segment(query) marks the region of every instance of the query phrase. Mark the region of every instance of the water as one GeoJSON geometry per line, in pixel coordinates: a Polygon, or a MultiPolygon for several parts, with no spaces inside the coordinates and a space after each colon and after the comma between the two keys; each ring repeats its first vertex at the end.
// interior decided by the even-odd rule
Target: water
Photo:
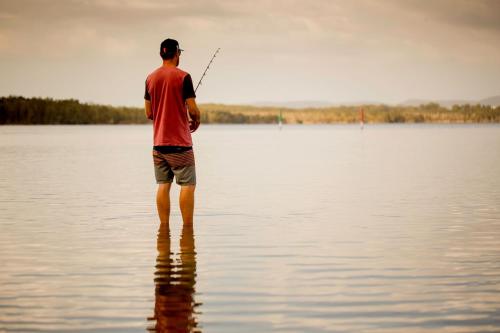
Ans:
{"type": "Polygon", "coordinates": [[[151,153],[151,128],[147,126],[0,126],[0,332],[136,332],[147,331],[214,332],[500,332],[500,125],[391,125],[367,126],[362,132],[358,126],[284,126],[282,132],[275,126],[203,126],[195,135],[195,154],[197,161],[197,206],[194,230],[183,229],[177,203],[178,187],[173,189],[171,230],[159,229],[154,200],[155,187],[151,153]]]}

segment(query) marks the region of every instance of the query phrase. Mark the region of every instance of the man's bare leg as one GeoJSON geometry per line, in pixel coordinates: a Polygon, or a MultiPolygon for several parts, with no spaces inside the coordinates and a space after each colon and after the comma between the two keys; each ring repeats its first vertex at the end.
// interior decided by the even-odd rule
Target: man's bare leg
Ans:
{"type": "Polygon", "coordinates": [[[159,184],[157,192],[157,198],[156,198],[158,214],[160,219],[161,224],[169,224],[170,208],[170,199],[169,194],[171,183],[165,183],[163,184],[159,184]]]}
{"type": "Polygon", "coordinates": [[[194,203],[194,199],[195,185],[185,185],[181,187],[179,199],[179,203],[182,216],[184,225],[193,225],[194,203]]]}

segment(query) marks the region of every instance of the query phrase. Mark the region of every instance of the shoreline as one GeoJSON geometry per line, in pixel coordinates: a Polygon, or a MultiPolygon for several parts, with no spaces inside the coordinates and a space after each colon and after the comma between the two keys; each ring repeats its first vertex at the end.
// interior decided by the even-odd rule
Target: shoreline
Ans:
{"type": "MultiPolygon", "coordinates": [[[[303,108],[299,109],[237,105],[213,104],[199,104],[202,113],[201,120],[202,124],[277,124],[281,120],[284,125],[293,124],[359,124],[362,118],[365,125],[401,123],[430,124],[463,124],[500,123],[500,106],[493,107],[482,105],[455,105],[450,109],[435,103],[431,103],[418,106],[391,106],[380,104],[375,105],[341,106],[318,108],[303,108]]],[[[144,109],[140,108],[126,107],[81,103],[77,100],[56,100],[48,98],[27,98],[18,96],[0,97],[0,125],[16,124],[21,125],[58,124],[73,124],[77,125],[96,124],[147,124],[151,121],[145,117],[144,109]]]]}

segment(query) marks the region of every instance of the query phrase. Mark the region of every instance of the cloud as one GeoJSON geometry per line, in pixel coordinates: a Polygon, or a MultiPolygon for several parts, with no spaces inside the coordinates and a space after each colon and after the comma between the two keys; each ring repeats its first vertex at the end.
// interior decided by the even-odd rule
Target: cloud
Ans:
{"type": "MultiPolygon", "coordinates": [[[[469,37],[484,42],[498,39],[500,26],[500,2],[485,0],[474,1],[448,0],[425,2],[414,0],[390,0],[374,2],[365,0],[349,1],[316,0],[307,3],[295,0],[213,1],[194,0],[188,1],[138,0],[19,0],[21,1],[1,1],[2,15],[10,17],[0,28],[4,36],[16,31],[13,37],[21,43],[30,40],[30,48],[37,47],[45,51],[45,39],[60,40],[59,45],[68,42],[68,51],[75,50],[79,53],[78,38],[89,47],[94,46],[96,51],[105,50],[106,44],[96,38],[92,43],[86,31],[93,29],[98,37],[112,41],[124,39],[128,50],[133,50],[133,39],[147,38],[156,32],[164,31],[197,40],[201,36],[222,40],[226,44],[236,44],[248,51],[256,51],[260,49],[290,52],[294,49],[313,48],[320,52],[333,51],[337,54],[351,54],[353,49],[379,53],[391,53],[394,48],[418,48],[412,51],[428,55],[431,48],[445,50],[454,39],[453,33],[466,29],[485,29],[496,33],[467,32],[469,37]],[[443,27],[444,23],[450,24],[452,28],[443,27]]],[[[462,49],[461,45],[451,45],[456,49],[462,49]]],[[[464,45],[462,52],[467,50],[466,43],[459,43],[464,45]]],[[[119,46],[114,42],[114,49],[119,46]]]]}
{"type": "MultiPolygon", "coordinates": [[[[428,1],[406,0],[357,1],[313,0],[307,2],[295,0],[259,0],[249,1],[215,0],[211,1],[197,0],[172,1],[156,0],[0,0],[0,71],[14,83],[21,70],[19,64],[27,63],[36,55],[36,61],[60,76],[60,82],[70,79],[68,72],[79,71],[79,82],[74,90],[81,94],[78,84],[102,91],[94,82],[96,74],[122,78],[116,83],[116,100],[139,89],[146,71],[159,61],[157,49],[161,39],[175,37],[186,50],[182,62],[195,78],[217,46],[223,48],[217,63],[217,76],[209,77],[217,83],[203,88],[215,101],[226,101],[272,99],[275,95],[285,100],[300,95],[300,99],[329,99],[319,94],[329,94],[336,99],[405,99],[410,97],[405,91],[408,82],[423,95],[440,91],[448,97],[454,89],[463,93],[473,83],[475,91],[500,89],[500,58],[500,2],[484,0],[444,0],[428,1]],[[471,75],[477,78],[471,83],[471,75]],[[267,82],[260,82],[264,76],[267,82]]],[[[62,88],[51,83],[52,77],[40,74],[36,89],[43,83],[46,90],[62,88]]],[[[96,99],[107,98],[109,94],[101,93],[96,99]]],[[[93,99],[90,91],[85,99],[93,99]]],[[[134,96],[125,103],[132,103],[134,96]]]]}
{"type": "Polygon", "coordinates": [[[430,1],[408,0],[402,0],[396,1],[394,0],[394,4],[409,11],[416,11],[420,12],[430,19],[448,23],[454,26],[462,28],[479,29],[491,30],[495,32],[500,32],[500,2],[496,0],[450,0],[430,1]]]}

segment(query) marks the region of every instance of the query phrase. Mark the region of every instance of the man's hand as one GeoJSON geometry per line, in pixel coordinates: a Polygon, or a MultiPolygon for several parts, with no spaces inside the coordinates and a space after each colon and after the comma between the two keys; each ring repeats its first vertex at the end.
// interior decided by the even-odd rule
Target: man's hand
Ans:
{"type": "Polygon", "coordinates": [[[191,133],[195,132],[198,128],[200,124],[200,121],[199,120],[195,120],[191,119],[189,122],[190,130],[191,133]]]}
{"type": "Polygon", "coordinates": [[[186,101],[187,106],[190,119],[189,124],[191,133],[195,132],[198,128],[200,124],[200,120],[201,116],[195,100],[195,98],[188,98],[186,101]]]}

